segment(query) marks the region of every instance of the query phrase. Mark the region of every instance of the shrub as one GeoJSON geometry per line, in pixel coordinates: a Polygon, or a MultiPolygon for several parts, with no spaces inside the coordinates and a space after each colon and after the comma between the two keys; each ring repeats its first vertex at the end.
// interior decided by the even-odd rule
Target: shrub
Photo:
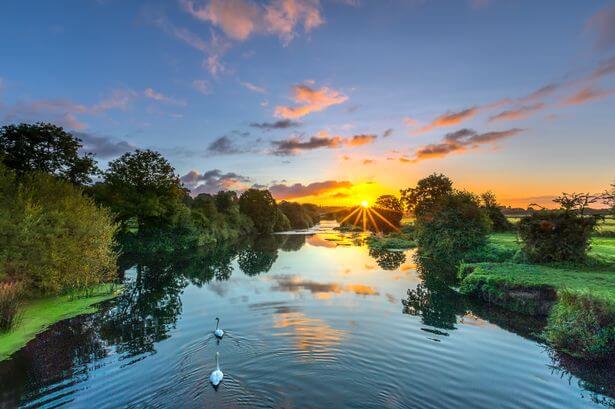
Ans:
{"type": "Polygon", "coordinates": [[[46,174],[36,173],[25,175],[17,185],[13,172],[0,168],[0,275],[10,280],[22,281],[27,288],[44,294],[83,289],[110,279],[116,273],[116,255],[113,250],[113,239],[116,229],[109,212],[97,206],[92,199],[83,195],[80,188],[46,174]]]}
{"type": "MultiPolygon", "coordinates": [[[[440,197],[437,201],[433,202],[430,211],[424,208],[417,216],[415,224],[415,239],[420,247],[421,257],[426,258],[433,258],[452,265],[457,265],[463,258],[466,253],[485,246],[490,227],[490,221],[476,196],[468,192],[454,191],[440,197]]],[[[421,202],[416,206],[422,206],[421,202]]]]}
{"type": "MultiPolygon", "coordinates": [[[[278,205],[279,210],[288,218],[290,225],[293,229],[307,229],[313,227],[318,221],[313,219],[313,214],[314,212],[304,205],[293,202],[282,201],[278,205]]],[[[317,214],[315,216],[317,219],[317,214]]]]}
{"type": "Polygon", "coordinates": [[[279,207],[277,210],[277,214],[276,221],[274,227],[274,232],[278,232],[287,231],[291,230],[291,224],[288,218],[282,211],[279,207]]]}
{"type": "Polygon", "coordinates": [[[21,282],[7,282],[3,283],[0,283],[0,332],[9,330],[15,325],[18,320],[19,312],[23,298],[23,286],[21,282]]]}
{"type": "Polygon", "coordinates": [[[615,357],[615,307],[612,302],[594,295],[588,292],[559,291],[557,304],[553,307],[543,334],[552,347],[576,357],[595,360],[615,357]]]}
{"type": "Polygon", "coordinates": [[[589,216],[584,216],[574,213],[562,211],[547,211],[543,210],[522,218],[518,225],[519,235],[523,243],[521,248],[528,260],[539,263],[563,261],[570,261],[577,262],[585,260],[587,252],[590,246],[590,239],[596,224],[596,218],[589,216]]]}

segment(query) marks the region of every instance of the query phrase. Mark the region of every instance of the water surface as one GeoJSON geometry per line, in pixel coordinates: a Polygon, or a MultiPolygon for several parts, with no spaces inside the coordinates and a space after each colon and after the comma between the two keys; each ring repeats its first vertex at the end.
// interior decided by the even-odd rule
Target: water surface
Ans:
{"type": "Polygon", "coordinates": [[[168,250],[182,241],[168,238],[137,244],[119,260],[127,285],[126,292],[97,313],[57,323],[0,366],[0,407],[252,407],[461,408],[514,408],[523,407],[550,408],[604,407],[615,404],[615,369],[580,363],[553,353],[536,339],[543,323],[467,300],[440,283],[437,273],[416,267],[411,252],[370,252],[358,236],[341,235],[325,223],[315,235],[281,235],[244,240],[200,252],[189,249],[168,250]],[[220,351],[221,368],[226,376],[217,391],[208,382],[209,373],[215,368],[215,352],[220,351]],[[218,316],[227,335],[220,343],[211,337],[218,316]]]}

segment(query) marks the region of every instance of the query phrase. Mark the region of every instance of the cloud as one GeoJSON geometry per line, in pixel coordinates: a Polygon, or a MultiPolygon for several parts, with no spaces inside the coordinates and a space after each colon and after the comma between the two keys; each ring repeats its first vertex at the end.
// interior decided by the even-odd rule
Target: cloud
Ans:
{"type": "Polygon", "coordinates": [[[563,102],[564,105],[578,105],[593,101],[602,99],[607,97],[615,93],[615,89],[597,89],[590,85],[581,89],[572,95],[566,98],[563,102]]]}
{"type": "Polygon", "coordinates": [[[269,187],[269,190],[273,196],[275,198],[279,200],[287,199],[291,199],[309,196],[316,196],[335,191],[339,189],[345,189],[350,188],[353,186],[351,182],[347,181],[343,181],[327,180],[329,181],[316,182],[305,185],[298,183],[290,185],[284,184],[275,184],[269,187]]]}
{"type": "Polygon", "coordinates": [[[501,112],[489,118],[489,122],[493,122],[514,120],[518,120],[523,119],[536,112],[545,108],[547,106],[543,103],[537,103],[532,105],[526,105],[515,109],[507,110],[501,112]]]}
{"type": "Polygon", "coordinates": [[[170,97],[165,95],[160,92],[156,92],[153,88],[149,87],[144,90],[144,95],[146,98],[154,100],[163,103],[174,105],[185,106],[187,102],[170,97]]]}
{"type": "Polygon", "coordinates": [[[236,154],[240,153],[244,153],[247,151],[235,145],[235,143],[227,136],[225,135],[218,138],[209,144],[207,148],[208,152],[215,154],[222,155],[236,154]]]}
{"type": "Polygon", "coordinates": [[[315,89],[303,84],[293,85],[293,99],[299,105],[295,107],[279,106],[275,107],[275,115],[282,118],[291,119],[299,118],[314,112],[323,110],[331,106],[343,103],[349,98],[339,92],[326,87],[315,89]]]}
{"type": "Polygon", "coordinates": [[[394,131],[394,129],[390,128],[384,131],[382,136],[385,138],[386,138],[393,135],[394,131]]]}
{"type": "Polygon", "coordinates": [[[420,124],[415,119],[408,117],[404,117],[404,123],[409,126],[417,126],[420,124]]]}
{"type": "Polygon", "coordinates": [[[595,47],[601,49],[608,49],[615,46],[615,5],[611,4],[604,7],[589,18],[586,23],[586,28],[595,34],[595,47]]]}
{"type": "Polygon", "coordinates": [[[297,137],[292,137],[279,141],[272,141],[272,145],[277,146],[273,154],[282,155],[291,155],[303,150],[311,150],[321,148],[333,148],[338,147],[341,143],[341,137],[337,136],[330,137],[328,136],[312,136],[309,140],[303,141],[297,137]]]}
{"type": "Polygon", "coordinates": [[[268,91],[264,88],[256,85],[249,82],[240,82],[240,84],[249,90],[255,92],[264,94],[268,91]]]}
{"type": "Polygon", "coordinates": [[[75,136],[82,140],[82,145],[81,152],[92,153],[98,158],[103,159],[108,159],[116,157],[124,153],[132,151],[136,149],[136,146],[126,141],[116,139],[111,137],[94,135],[95,134],[80,132],[75,132],[74,135],[75,136]]]}
{"type": "Polygon", "coordinates": [[[192,83],[193,88],[202,94],[207,95],[209,95],[211,92],[209,83],[205,80],[194,80],[192,83]]]}
{"type": "Polygon", "coordinates": [[[461,111],[455,112],[449,111],[437,117],[430,123],[424,126],[418,130],[413,133],[417,134],[421,134],[432,130],[436,128],[444,127],[448,127],[452,126],[457,125],[475,116],[479,112],[479,108],[475,106],[475,107],[468,108],[461,111]]]}
{"type": "Polygon", "coordinates": [[[500,140],[514,136],[522,132],[522,129],[515,128],[504,131],[500,131],[488,132],[480,134],[473,130],[464,128],[458,131],[446,134],[442,141],[436,144],[429,144],[419,148],[415,152],[415,156],[413,160],[407,160],[413,162],[417,162],[422,160],[443,157],[455,152],[461,152],[478,148],[481,145],[494,143],[500,140]]]}
{"type": "Polygon", "coordinates": [[[266,130],[279,129],[286,129],[301,126],[300,122],[284,119],[273,122],[251,123],[250,122],[250,126],[253,127],[266,130]]]}
{"type": "Polygon", "coordinates": [[[600,63],[594,70],[590,75],[589,79],[594,80],[599,79],[603,77],[608,75],[615,74],[615,57],[613,57],[600,63]]]}
{"type": "Polygon", "coordinates": [[[230,47],[230,43],[221,38],[214,31],[210,31],[210,38],[208,42],[185,28],[176,26],[168,21],[165,17],[161,16],[150,18],[153,24],[168,34],[173,36],[193,48],[203,53],[205,57],[203,61],[202,66],[207,69],[211,75],[215,77],[225,71],[225,68],[221,61],[222,57],[230,47]]]}
{"type": "Polygon", "coordinates": [[[293,155],[305,150],[310,150],[322,148],[337,148],[345,146],[354,147],[372,143],[377,137],[376,135],[366,134],[360,134],[345,138],[338,135],[331,135],[326,131],[321,131],[316,135],[311,137],[307,140],[303,140],[296,136],[292,136],[286,139],[271,142],[275,149],[273,153],[277,155],[293,155]]]}
{"type": "Polygon", "coordinates": [[[6,105],[2,106],[4,113],[3,120],[11,122],[24,121],[48,121],[69,129],[78,130],[83,130],[87,128],[87,124],[78,118],[78,116],[87,115],[97,115],[110,110],[119,109],[126,109],[131,101],[137,95],[134,91],[128,90],[114,90],[111,95],[90,106],[63,99],[48,99],[28,101],[19,101],[11,105],[6,105]]]}
{"type": "Polygon", "coordinates": [[[220,29],[230,38],[237,41],[244,41],[254,35],[277,35],[284,44],[288,44],[297,35],[297,27],[302,26],[306,33],[310,31],[324,23],[320,10],[319,0],[272,0],[264,4],[249,0],[211,0],[207,2],[203,2],[192,0],[181,0],[181,4],[184,10],[199,20],[207,22],[220,29]]]}
{"type": "Polygon", "coordinates": [[[251,178],[232,172],[223,173],[220,169],[213,169],[202,174],[195,170],[191,170],[180,178],[183,184],[189,189],[194,196],[202,193],[214,194],[221,190],[246,190],[252,182],[251,178]]]}
{"type": "Polygon", "coordinates": [[[377,135],[371,134],[359,134],[353,136],[345,141],[346,144],[350,146],[359,146],[371,143],[377,139],[377,135]]]}
{"type": "Polygon", "coordinates": [[[302,290],[306,290],[313,294],[321,294],[325,293],[336,294],[340,294],[344,292],[351,292],[357,295],[379,295],[379,292],[373,287],[362,284],[354,284],[322,283],[309,280],[304,280],[300,277],[296,275],[277,275],[272,277],[277,283],[271,288],[276,291],[291,292],[297,292],[302,290]]]}
{"type": "Polygon", "coordinates": [[[375,163],[375,160],[369,159],[364,159],[362,162],[363,165],[367,165],[375,163]]]}

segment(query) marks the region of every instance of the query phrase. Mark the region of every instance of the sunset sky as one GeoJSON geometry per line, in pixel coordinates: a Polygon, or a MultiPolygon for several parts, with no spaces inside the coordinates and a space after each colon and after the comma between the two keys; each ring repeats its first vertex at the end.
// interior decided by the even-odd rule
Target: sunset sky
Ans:
{"type": "Polygon", "coordinates": [[[51,121],[75,132],[104,167],[107,161],[135,148],[157,150],[170,160],[192,192],[214,192],[220,189],[269,188],[277,198],[329,204],[352,204],[414,185],[417,180],[435,171],[447,174],[460,187],[476,192],[492,190],[503,203],[522,207],[531,202],[547,203],[560,191],[600,192],[615,180],[615,1],[586,0],[529,1],[513,0],[209,0],[124,1],[116,0],[30,1],[5,0],[0,5],[0,123],[51,121]]]}

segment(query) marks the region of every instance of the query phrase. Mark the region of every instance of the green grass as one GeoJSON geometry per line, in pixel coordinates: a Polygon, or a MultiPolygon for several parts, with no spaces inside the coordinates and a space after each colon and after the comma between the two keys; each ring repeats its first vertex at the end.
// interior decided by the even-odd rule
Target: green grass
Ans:
{"type": "Polygon", "coordinates": [[[73,297],[66,295],[31,300],[26,302],[20,313],[21,318],[13,329],[4,333],[0,333],[0,361],[4,360],[24,346],[39,333],[43,331],[56,322],[83,314],[92,313],[97,310],[94,304],[113,298],[119,293],[120,289],[109,284],[104,284],[95,288],[90,295],[83,297],[73,297]]]}
{"type": "Polygon", "coordinates": [[[500,291],[513,288],[551,287],[558,291],[563,289],[579,292],[590,292],[596,296],[609,300],[615,306],[615,271],[609,268],[583,267],[579,266],[559,267],[544,265],[537,265],[506,263],[476,263],[472,273],[465,278],[462,283],[462,293],[472,293],[480,287],[484,290],[500,291]]]}
{"type": "Polygon", "coordinates": [[[409,236],[397,233],[391,233],[383,236],[373,235],[367,238],[367,243],[369,247],[379,250],[400,250],[414,248],[418,245],[409,237],[409,236]]]}

